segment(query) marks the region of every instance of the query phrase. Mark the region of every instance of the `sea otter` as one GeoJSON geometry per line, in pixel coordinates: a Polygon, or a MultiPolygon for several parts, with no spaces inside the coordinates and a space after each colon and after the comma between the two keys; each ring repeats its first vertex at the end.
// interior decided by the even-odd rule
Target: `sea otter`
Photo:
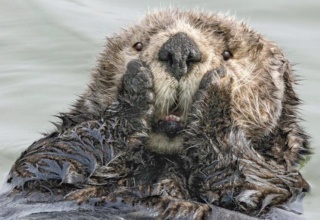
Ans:
{"type": "Polygon", "coordinates": [[[95,214],[107,210],[107,217],[117,210],[122,217],[133,212],[152,218],[165,219],[194,219],[217,218],[217,208],[236,211],[241,218],[269,218],[275,207],[284,207],[290,212],[298,212],[290,207],[310,188],[298,170],[298,165],[310,152],[308,137],[298,124],[297,106],[301,103],[294,90],[295,78],[290,64],[276,45],[251,29],[243,23],[222,15],[192,11],[183,11],[170,9],[150,13],[139,23],[108,39],[105,49],[101,54],[87,90],[67,113],[60,113],[61,123],[56,123],[57,129],[34,143],[22,153],[13,166],[7,179],[7,189],[0,199],[3,209],[0,213],[2,217],[13,218],[25,216],[48,211],[69,214],[76,209],[78,215],[95,210],[95,214]],[[38,208],[26,208],[31,204],[38,208]]]}

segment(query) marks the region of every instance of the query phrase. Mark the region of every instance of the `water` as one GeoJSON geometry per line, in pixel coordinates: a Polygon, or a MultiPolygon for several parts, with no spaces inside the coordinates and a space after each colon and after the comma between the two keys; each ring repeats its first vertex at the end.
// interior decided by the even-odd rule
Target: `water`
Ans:
{"type": "Polygon", "coordinates": [[[317,169],[319,165],[320,147],[320,140],[318,124],[320,117],[320,80],[318,56],[320,49],[320,1],[314,0],[297,1],[287,0],[280,1],[276,0],[263,1],[243,0],[215,1],[211,0],[203,1],[162,1],[158,2],[149,0],[134,1],[126,0],[117,1],[95,0],[88,1],[82,0],[27,0],[2,0],[0,7],[0,150],[0,180],[3,180],[14,161],[24,149],[34,141],[41,137],[41,132],[50,131],[54,127],[48,122],[57,120],[53,115],[63,111],[67,111],[70,105],[84,90],[90,78],[90,72],[95,64],[95,59],[103,44],[106,36],[138,20],[146,11],[171,5],[187,9],[192,8],[226,12],[250,23],[255,29],[280,45],[286,55],[292,63],[296,64],[294,68],[302,80],[297,90],[304,103],[301,109],[304,126],[312,138],[312,146],[314,150],[314,154],[311,160],[301,171],[312,186],[312,193],[306,197],[304,204],[307,219],[316,219],[319,215],[318,202],[320,198],[320,173],[317,169]]]}

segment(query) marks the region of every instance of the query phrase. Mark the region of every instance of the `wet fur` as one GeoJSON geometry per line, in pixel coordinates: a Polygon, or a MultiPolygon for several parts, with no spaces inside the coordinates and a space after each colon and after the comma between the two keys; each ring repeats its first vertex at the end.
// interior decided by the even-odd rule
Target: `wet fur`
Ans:
{"type": "Polygon", "coordinates": [[[290,65],[277,46],[252,30],[247,25],[225,16],[191,11],[165,10],[149,14],[138,24],[110,38],[92,75],[92,80],[87,90],[68,113],[63,113],[59,116],[62,120],[55,131],[30,146],[14,164],[7,182],[15,189],[9,196],[17,195],[17,192],[50,192],[54,195],[59,195],[55,200],[77,200],[80,204],[93,197],[102,198],[102,202],[115,200],[120,196],[127,204],[153,206],[162,213],[159,218],[187,215],[198,210],[194,218],[209,216],[210,210],[208,203],[255,216],[263,216],[272,207],[295,201],[302,192],[308,191],[308,185],[297,169],[297,165],[310,153],[307,136],[298,123],[297,108],[300,102],[294,90],[295,78],[290,65]],[[193,66],[191,72],[177,81],[157,58],[157,51],[173,34],[185,31],[202,52],[202,61],[193,66]],[[168,114],[170,108],[175,102],[183,112],[182,117],[187,126],[172,140],[167,138],[165,134],[152,132],[151,125],[168,114]],[[233,59],[224,61],[221,55],[225,49],[233,53],[233,59]],[[143,42],[144,48],[140,53],[131,46],[138,42],[143,42]]]}
{"type": "MultiPolygon", "coordinates": [[[[258,142],[271,136],[284,136],[276,143],[272,143],[271,156],[275,152],[283,152],[281,160],[286,160],[288,164],[296,164],[309,153],[307,137],[298,124],[297,107],[301,102],[293,90],[295,83],[295,77],[288,61],[276,45],[251,29],[246,24],[225,16],[206,13],[188,12],[170,10],[151,13],[138,24],[111,38],[108,38],[108,42],[98,61],[98,65],[93,73],[92,81],[88,90],[76,104],[74,109],[65,116],[80,119],[79,114],[83,116],[85,121],[88,112],[99,116],[117,96],[123,74],[126,70],[126,66],[129,61],[135,59],[141,59],[148,65],[154,74],[156,99],[155,106],[157,118],[161,118],[168,114],[169,108],[178,98],[178,104],[183,110],[183,118],[186,119],[192,103],[192,98],[196,91],[203,75],[208,71],[222,67],[226,68],[227,77],[232,79],[232,101],[231,105],[234,121],[245,133],[248,138],[254,142],[258,142]],[[197,44],[203,53],[201,62],[193,67],[192,72],[178,82],[171,75],[157,58],[157,53],[164,42],[171,36],[184,30],[197,44]],[[221,54],[225,50],[230,50],[233,54],[233,59],[228,62],[223,61],[221,54]],[[137,42],[143,42],[145,50],[138,52],[131,47],[137,42]]],[[[167,143],[150,140],[150,144],[154,147],[169,151],[181,148],[182,144],[178,141],[177,147],[166,148],[167,143]],[[164,146],[153,146],[154,141],[164,146]]],[[[157,134],[150,134],[158,140],[167,140],[164,136],[157,134]]]]}

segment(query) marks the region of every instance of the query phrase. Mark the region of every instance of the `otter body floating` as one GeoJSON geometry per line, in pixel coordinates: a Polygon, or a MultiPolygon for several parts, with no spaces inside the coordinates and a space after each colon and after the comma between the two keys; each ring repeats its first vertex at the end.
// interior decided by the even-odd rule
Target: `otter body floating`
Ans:
{"type": "Polygon", "coordinates": [[[302,196],[309,190],[309,186],[298,170],[298,164],[309,154],[308,137],[300,127],[297,112],[299,100],[294,90],[295,79],[289,63],[277,46],[245,25],[225,16],[192,11],[164,10],[148,14],[144,20],[119,34],[109,38],[105,49],[99,58],[97,68],[93,71],[91,84],[69,112],[59,114],[62,121],[53,132],[35,142],[23,152],[12,167],[0,198],[0,217],[7,219],[75,218],[86,217],[101,219],[125,218],[192,219],[253,219],[257,218],[272,219],[300,219],[302,196]]]}

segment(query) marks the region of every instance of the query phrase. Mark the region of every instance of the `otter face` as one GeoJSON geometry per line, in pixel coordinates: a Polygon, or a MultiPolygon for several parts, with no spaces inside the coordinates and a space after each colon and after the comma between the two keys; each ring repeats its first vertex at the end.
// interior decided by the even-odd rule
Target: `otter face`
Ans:
{"type": "MultiPolygon", "coordinates": [[[[243,130],[248,139],[258,139],[268,134],[277,126],[282,111],[285,87],[284,78],[284,69],[288,68],[286,60],[279,49],[272,43],[253,31],[244,24],[220,15],[192,12],[184,12],[173,10],[168,10],[149,14],[139,23],[120,34],[108,39],[109,41],[100,61],[99,72],[94,75],[96,87],[102,86],[92,93],[97,101],[106,105],[116,96],[116,91],[121,83],[121,78],[129,61],[135,59],[139,59],[146,63],[152,71],[154,79],[155,105],[155,110],[149,146],[155,150],[165,152],[175,152],[182,148],[183,139],[178,133],[187,123],[188,114],[192,105],[194,96],[198,89],[201,79],[207,71],[218,69],[224,69],[226,74],[218,83],[231,87],[230,102],[230,107],[234,124],[243,130]]],[[[293,76],[289,73],[288,80],[294,82],[293,76]]]]}
{"type": "Polygon", "coordinates": [[[189,21],[184,18],[176,19],[172,24],[152,35],[146,47],[142,52],[139,58],[146,62],[153,74],[154,78],[154,88],[156,97],[155,106],[155,117],[153,123],[153,131],[151,135],[149,144],[151,148],[159,151],[170,152],[174,152],[182,148],[182,139],[179,135],[179,131],[187,124],[187,119],[193,100],[193,96],[197,91],[201,80],[204,74],[208,71],[219,67],[224,64],[222,55],[223,49],[221,46],[223,42],[219,37],[204,35],[203,31],[191,25],[189,21]]]}

